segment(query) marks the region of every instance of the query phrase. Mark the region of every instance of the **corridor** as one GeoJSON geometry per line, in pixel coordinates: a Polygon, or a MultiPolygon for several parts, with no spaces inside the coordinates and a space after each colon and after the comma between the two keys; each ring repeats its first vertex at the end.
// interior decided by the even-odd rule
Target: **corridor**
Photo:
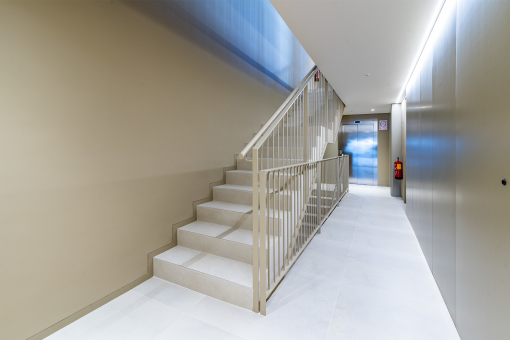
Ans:
{"type": "Polygon", "coordinates": [[[322,228],[322,233],[316,236],[268,302],[268,315],[265,317],[159,279],[153,278],[50,336],[49,340],[107,340],[224,339],[393,339],[460,339],[405,214],[401,198],[391,198],[389,187],[380,187],[351,185],[350,190],[322,228]]]}

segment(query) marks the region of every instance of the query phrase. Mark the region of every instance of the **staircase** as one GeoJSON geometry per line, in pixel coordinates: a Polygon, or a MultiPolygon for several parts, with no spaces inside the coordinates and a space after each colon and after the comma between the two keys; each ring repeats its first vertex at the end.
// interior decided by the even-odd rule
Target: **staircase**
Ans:
{"type": "Polygon", "coordinates": [[[154,258],[154,275],[160,278],[241,307],[249,309],[253,308],[252,231],[252,177],[251,162],[247,160],[237,160],[237,170],[226,172],[226,184],[213,187],[213,201],[202,204],[197,206],[197,216],[198,220],[178,229],[177,236],[177,246],[159,255],[154,258]]]}
{"type": "Polygon", "coordinates": [[[266,299],[311,239],[341,197],[340,179],[336,180],[340,171],[341,156],[326,162],[322,161],[326,144],[334,139],[339,126],[343,104],[338,104],[339,109],[328,108],[328,102],[335,100],[342,103],[324,78],[318,82],[319,71],[315,66],[281,107],[248,144],[237,159],[237,170],[226,171],[226,184],[213,187],[213,200],[197,206],[197,220],[177,230],[177,246],[153,258],[154,276],[232,304],[258,312],[261,305],[261,313],[265,314],[266,299]],[[276,180],[260,183],[262,177],[281,166],[288,167],[276,180]],[[331,179],[320,181],[322,171],[326,176],[328,166],[331,179]],[[298,173],[296,168],[291,171],[293,165],[307,170],[298,173]],[[279,263],[277,270],[271,263],[279,263]]]}

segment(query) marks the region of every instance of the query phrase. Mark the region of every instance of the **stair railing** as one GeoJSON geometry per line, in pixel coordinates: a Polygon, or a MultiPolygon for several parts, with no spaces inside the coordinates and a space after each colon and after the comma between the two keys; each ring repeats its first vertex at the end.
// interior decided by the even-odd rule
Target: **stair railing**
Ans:
{"type": "Polygon", "coordinates": [[[258,296],[261,314],[266,315],[266,302],[284,277],[301,254],[325,221],[348,190],[348,170],[349,164],[348,155],[293,165],[261,170],[260,175],[259,241],[253,244],[259,244],[258,252],[260,257],[259,273],[260,279],[258,296]]]}
{"type": "MultiPolygon", "coordinates": [[[[320,185],[323,168],[327,167],[322,159],[328,143],[334,143],[339,128],[344,106],[340,99],[316,65],[311,70],[270,119],[239,154],[240,159],[245,158],[252,161],[253,180],[253,310],[265,315],[267,299],[295,260],[317,231],[324,215],[322,209],[311,205],[314,198],[319,204],[326,198],[313,196],[325,192],[320,185]]],[[[340,179],[334,183],[336,193],[335,197],[340,197],[340,179]]],[[[339,163],[346,157],[337,157],[326,161],[339,163]]],[[[340,171],[339,164],[336,171],[340,171]]]]}

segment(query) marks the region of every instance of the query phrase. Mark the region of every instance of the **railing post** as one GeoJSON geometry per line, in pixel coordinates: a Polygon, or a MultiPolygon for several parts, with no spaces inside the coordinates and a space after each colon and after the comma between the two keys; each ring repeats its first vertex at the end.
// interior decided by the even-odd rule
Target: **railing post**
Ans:
{"type": "Polygon", "coordinates": [[[340,176],[341,167],[340,165],[341,157],[338,156],[337,159],[337,197],[337,206],[339,206],[340,200],[341,185],[340,176]]]}
{"type": "Polygon", "coordinates": [[[253,213],[252,217],[253,223],[252,227],[253,233],[252,259],[253,265],[253,311],[257,313],[259,312],[259,250],[258,244],[259,236],[258,220],[259,218],[259,201],[258,196],[259,190],[258,155],[258,149],[252,149],[252,172],[253,200],[252,205],[253,213]]]}
{"type": "Polygon", "coordinates": [[[267,289],[266,285],[267,283],[266,274],[269,275],[267,269],[266,248],[270,245],[266,243],[267,228],[266,227],[266,185],[266,171],[261,170],[259,175],[260,179],[260,231],[259,233],[260,237],[254,245],[254,249],[258,243],[261,250],[260,253],[260,310],[261,315],[266,315],[266,293],[267,289]]]}
{"type": "Polygon", "coordinates": [[[324,90],[323,88],[324,94],[323,92],[324,100],[324,116],[323,121],[324,119],[325,136],[325,140],[328,144],[331,139],[330,140],[329,131],[329,120],[328,99],[328,82],[326,78],[324,78],[324,90]]]}
{"type": "Polygon", "coordinates": [[[307,84],[304,89],[303,92],[303,132],[303,162],[308,162],[309,158],[309,152],[308,148],[309,140],[308,136],[309,124],[308,120],[309,114],[309,84],[307,84]]]}
{"type": "MultiPolygon", "coordinates": [[[[321,219],[322,221],[321,214],[321,208],[322,210],[321,203],[321,193],[322,189],[321,182],[322,164],[323,163],[319,161],[318,164],[318,174],[317,179],[318,177],[317,192],[317,201],[318,215],[318,219],[319,227],[321,224],[321,219]]],[[[319,228],[318,232],[320,235],[321,231],[320,228],[319,228]]]]}

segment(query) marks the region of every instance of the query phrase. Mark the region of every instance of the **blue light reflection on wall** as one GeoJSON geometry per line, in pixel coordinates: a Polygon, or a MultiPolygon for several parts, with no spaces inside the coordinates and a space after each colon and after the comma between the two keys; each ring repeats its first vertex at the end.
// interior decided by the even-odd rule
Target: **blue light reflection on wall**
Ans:
{"type": "Polygon", "coordinates": [[[132,6],[157,19],[207,50],[229,61],[233,65],[258,78],[264,78],[268,83],[272,80],[290,91],[298,84],[314,64],[309,56],[272,5],[269,0],[252,1],[230,0],[170,0],[166,1],[139,1],[127,2],[132,6]]]}

